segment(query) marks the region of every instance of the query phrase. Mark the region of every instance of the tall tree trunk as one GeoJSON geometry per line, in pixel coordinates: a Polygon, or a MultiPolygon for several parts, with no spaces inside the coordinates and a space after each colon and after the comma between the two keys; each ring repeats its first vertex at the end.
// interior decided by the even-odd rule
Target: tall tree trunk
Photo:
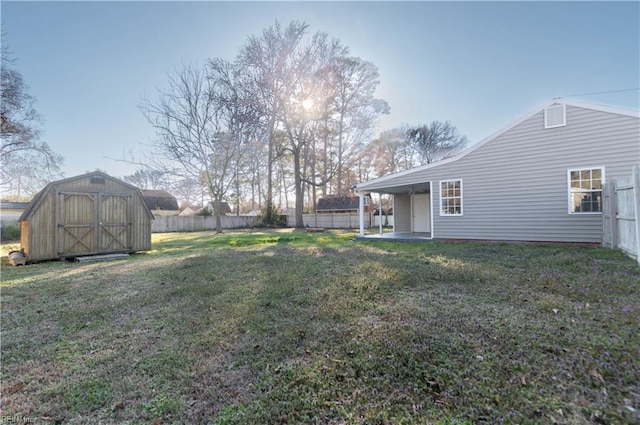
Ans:
{"type": "Polygon", "coordinates": [[[323,170],[323,182],[325,182],[322,187],[322,193],[326,198],[327,193],[328,171],[330,166],[328,141],[329,139],[328,134],[329,136],[328,125],[328,118],[325,117],[324,129],[323,140],[323,159],[324,163],[323,170]]]}
{"type": "Polygon", "coordinates": [[[296,221],[295,228],[304,228],[303,214],[304,200],[304,188],[302,176],[300,148],[293,149],[294,169],[294,177],[295,193],[296,197],[295,201],[296,221]]]}
{"type": "Polygon", "coordinates": [[[256,173],[255,169],[252,176],[251,185],[251,210],[255,209],[256,201],[255,203],[256,198],[255,195],[256,187],[255,187],[257,179],[256,177],[256,173]]]}
{"type": "Polygon", "coordinates": [[[283,194],[282,183],[283,180],[282,175],[280,169],[280,165],[276,170],[276,176],[275,181],[277,182],[276,187],[277,194],[278,198],[278,204],[281,209],[282,207],[282,198],[283,194]]]}
{"type": "Polygon", "coordinates": [[[214,196],[214,203],[216,226],[216,233],[218,234],[222,233],[221,214],[221,207],[222,203],[219,195],[215,195],[217,196],[214,196]]]}
{"type": "Polygon", "coordinates": [[[272,224],[274,217],[272,217],[273,205],[273,189],[272,191],[273,183],[273,158],[274,138],[273,127],[269,137],[268,150],[267,173],[267,187],[265,203],[265,221],[272,224]]]}
{"type": "Polygon", "coordinates": [[[284,165],[282,161],[280,161],[280,166],[282,182],[281,192],[284,192],[285,204],[285,205],[287,209],[290,207],[288,197],[288,193],[286,181],[286,174],[284,169],[284,165]]]}
{"type": "Polygon", "coordinates": [[[337,169],[337,194],[343,194],[342,190],[343,184],[343,139],[344,117],[344,106],[340,112],[339,128],[338,155],[337,162],[338,160],[337,169]]]}
{"type": "Polygon", "coordinates": [[[239,173],[236,169],[236,176],[235,181],[236,185],[236,216],[240,216],[240,182],[239,173]]]}
{"type": "MultiPolygon", "coordinates": [[[[311,177],[312,181],[316,182],[316,139],[312,137],[311,146],[311,159],[310,157],[311,165],[311,177]]],[[[314,184],[311,189],[312,191],[312,197],[311,202],[313,211],[315,211],[316,205],[317,190],[317,186],[314,184]]]]}
{"type": "Polygon", "coordinates": [[[261,182],[262,184],[262,177],[261,179],[260,169],[258,169],[257,180],[257,200],[258,198],[257,204],[257,208],[261,210],[261,201],[263,192],[261,182]]]}
{"type": "Polygon", "coordinates": [[[275,126],[276,116],[274,112],[270,118],[269,129],[268,156],[267,165],[267,190],[265,202],[265,221],[268,223],[272,223],[276,220],[273,216],[273,164],[275,160],[274,156],[275,134],[275,126]]]}

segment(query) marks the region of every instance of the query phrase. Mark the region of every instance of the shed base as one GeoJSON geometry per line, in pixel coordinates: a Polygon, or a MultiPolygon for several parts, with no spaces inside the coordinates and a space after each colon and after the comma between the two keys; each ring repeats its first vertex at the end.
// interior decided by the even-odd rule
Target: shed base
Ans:
{"type": "Polygon", "coordinates": [[[107,254],[87,256],[80,257],[76,257],[75,260],[79,262],[84,262],[101,261],[121,259],[127,258],[131,255],[124,253],[115,253],[113,254],[107,254]]]}

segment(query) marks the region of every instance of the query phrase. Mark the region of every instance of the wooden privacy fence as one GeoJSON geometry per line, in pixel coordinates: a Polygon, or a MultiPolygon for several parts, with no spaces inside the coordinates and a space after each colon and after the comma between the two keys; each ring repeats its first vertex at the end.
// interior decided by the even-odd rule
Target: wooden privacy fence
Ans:
{"type": "MultiPolygon", "coordinates": [[[[173,232],[185,232],[211,230],[216,229],[216,220],[215,216],[159,216],[152,220],[151,229],[152,233],[173,232]]],[[[258,216],[221,216],[222,229],[242,228],[255,226],[258,222],[258,216]]]]}
{"type": "MultiPolygon", "coordinates": [[[[303,214],[303,222],[306,227],[337,229],[355,229],[359,228],[359,213],[317,213],[315,214],[303,214]]],[[[296,219],[294,215],[287,215],[287,227],[295,227],[296,223],[296,219]]],[[[365,227],[371,227],[371,213],[364,214],[365,227]]]]}
{"type": "Polygon", "coordinates": [[[631,176],[609,181],[605,184],[603,196],[603,246],[614,249],[618,248],[640,262],[640,166],[634,166],[631,176]]]}

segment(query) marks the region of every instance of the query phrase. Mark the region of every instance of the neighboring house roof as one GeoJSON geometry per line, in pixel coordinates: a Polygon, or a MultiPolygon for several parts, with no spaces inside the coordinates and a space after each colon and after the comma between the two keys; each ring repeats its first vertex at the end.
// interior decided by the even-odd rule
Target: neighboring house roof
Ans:
{"type": "Polygon", "coordinates": [[[150,190],[142,189],[141,192],[145,203],[150,210],[163,210],[178,211],[179,207],[176,198],[172,195],[166,191],[160,190],[150,190]]]}
{"type": "Polygon", "coordinates": [[[16,202],[0,201],[0,210],[5,209],[3,210],[12,209],[21,209],[23,210],[27,208],[29,204],[29,202],[16,202]]]}
{"type": "Polygon", "coordinates": [[[191,216],[195,214],[195,210],[188,206],[182,210],[179,214],[179,216],[191,216]]]}
{"type": "MultiPolygon", "coordinates": [[[[221,204],[221,214],[226,214],[231,212],[231,208],[228,202],[222,201],[221,204]]],[[[215,203],[212,201],[206,205],[206,208],[213,212],[215,211],[215,203]]]]}
{"type": "MultiPolygon", "coordinates": [[[[384,176],[366,182],[360,183],[355,186],[356,190],[361,191],[375,190],[388,188],[394,185],[393,181],[397,178],[418,174],[422,171],[439,167],[458,161],[488,143],[530,118],[541,111],[553,105],[565,105],[626,116],[640,118],[640,111],[632,109],[600,104],[573,99],[565,98],[557,98],[545,102],[518,119],[509,124],[491,135],[474,144],[464,151],[457,155],[437,162],[414,168],[397,173],[384,176]]],[[[425,184],[420,177],[415,183],[418,191],[426,188],[421,186],[425,184]]]]}
{"type": "Polygon", "coordinates": [[[359,197],[357,196],[335,195],[332,195],[319,199],[316,207],[316,211],[336,211],[359,210],[359,197]]]}
{"type": "MultiPolygon", "coordinates": [[[[28,220],[31,215],[35,212],[49,191],[57,185],[85,178],[91,178],[111,180],[137,193],[142,199],[142,195],[139,188],[130,184],[99,171],[95,171],[81,175],[71,177],[55,181],[47,184],[30,202],[28,206],[21,215],[17,221],[23,221],[28,220]]],[[[152,217],[154,216],[147,207],[146,212],[152,217]]]]}

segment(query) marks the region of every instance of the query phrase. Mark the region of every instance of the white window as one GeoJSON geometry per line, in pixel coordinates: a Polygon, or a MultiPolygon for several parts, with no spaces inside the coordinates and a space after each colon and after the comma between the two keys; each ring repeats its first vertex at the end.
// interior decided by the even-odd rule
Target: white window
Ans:
{"type": "Polygon", "coordinates": [[[554,105],[544,109],[544,128],[546,129],[564,126],[566,126],[566,105],[554,105]]]}
{"type": "Polygon", "coordinates": [[[462,179],[452,180],[440,181],[440,216],[459,216],[463,215],[462,192],[462,179]]]}
{"type": "Polygon", "coordinates": [[[602,212],[602,191],[605,178],[604,167],[590,167],[592,168],[572,169],[568,170],[569,214],[590,214],[602,212]]]}

